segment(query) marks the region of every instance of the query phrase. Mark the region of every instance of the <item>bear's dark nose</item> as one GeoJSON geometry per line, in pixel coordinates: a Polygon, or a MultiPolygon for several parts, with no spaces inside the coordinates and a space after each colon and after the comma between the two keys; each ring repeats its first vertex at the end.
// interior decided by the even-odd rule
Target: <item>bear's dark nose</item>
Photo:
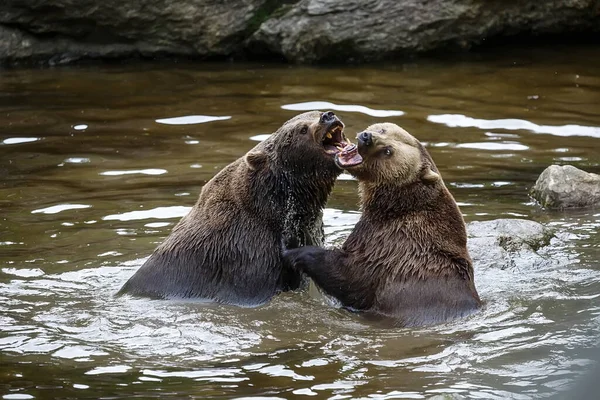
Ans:
{"type": "Polygon", "coordinates": [[[335,119],[335,114],[331,111],[327,111],[329,112],[325,112],[321,115],[320,122],[321,123],[325,124],[332,123],[335,119]]]}
{"type": "Polygon", "coordinates": [[[368,146],[372,144],[372,134],[366,131],[364,131],[358,135],[358,140],[364,144],[364,145],[368,146]]]}

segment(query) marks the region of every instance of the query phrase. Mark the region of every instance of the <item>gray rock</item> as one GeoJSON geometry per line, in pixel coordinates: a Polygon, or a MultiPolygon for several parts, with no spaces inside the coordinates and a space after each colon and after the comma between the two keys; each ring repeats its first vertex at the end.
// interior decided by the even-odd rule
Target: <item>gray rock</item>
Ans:
{"type": "Polygon", "coordinates": [[[543,225],[533,221],[518,219],[498,219],[484,222],[472,222],[467,224],[468,244],[468,249],[476,268],[484,269],[489,268],[533,268],[551,265],[555,262],[541,250],[550,244],[555,232],[543,225]]]}
{"type": "Polygon", "coordinates": [[[568,208],[579,208],[595,206],[600,206],[600,175],[589,173],[569,165],[564,166],[552,165],[545,169],[539,177],[531,191],[531,195],[544,207],[561,209],[568,208]]]}
{"type": "Polygon", "coordinates": [[[600,14],[596,1],[579,0],[571,1],[539,1],[531,0],[502,2],[451,0],[404,0],[302,0],[263,23],[249,41],[255,49],[282,55],[289,60],[297,62],[339,61],[344,60],[378,60],[404,54],[435,50],[454,51],[480,44],[488,38],[526,33],[538,34],[577,31],[600,31],[600,14]]]}
{"type": "Polygon", "coordinates": [[[63,63],[84,58],[109,58],[169,56],[203,58],[217,57],[221,58],[239,54],[281,56],[293,62],[309,62],[355,60],[379,60],[399,55],[434,50],[452,51],[483,43],[488,38],[507,36],[523,33],[537,35],[548,33],[600,32],[600,11],[595,0],[493,2],[465,0],[398,1],[394,0],[292,0],[284,1],[262,0],[140,0],[136,1],[98,0],[3,0],[0,4],[0,64],[36,61],[63,63]]]}
{"type": "Polygon", "coordinates": [[[164,55],[207,57],[226,56],[240,49],[241,42],[257,27],[273,5],[265,0],[183,0],[179,1],[157,0],[124,1],[116,0],[3,0],[0,4],[0,62],[10,63],[31,59],[59,62],[66,62],[82,58],[104,58],[164,55]]]}

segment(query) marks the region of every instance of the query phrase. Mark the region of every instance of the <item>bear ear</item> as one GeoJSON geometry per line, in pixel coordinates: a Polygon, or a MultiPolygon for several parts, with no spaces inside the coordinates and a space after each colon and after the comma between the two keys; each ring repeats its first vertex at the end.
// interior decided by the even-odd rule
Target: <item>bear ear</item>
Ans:
{"type": "Polygon", "coordinates": [[[436,182],[440,180],[441,178],[439,174],[435,172],[429,167],[427,167],[427,168],[422,175],[421,178],[425,183],[429,183],[431,184],[436,182]]]}
{"type": "Polygon", "coordinates": [[[254,170],[260,169],[266,165],[268,160],[268,157],[266,153],[260,150],[256,151],[253,150],[247,153],[244,158],[245,161],[251,169],[256,169],[254,170]]]}

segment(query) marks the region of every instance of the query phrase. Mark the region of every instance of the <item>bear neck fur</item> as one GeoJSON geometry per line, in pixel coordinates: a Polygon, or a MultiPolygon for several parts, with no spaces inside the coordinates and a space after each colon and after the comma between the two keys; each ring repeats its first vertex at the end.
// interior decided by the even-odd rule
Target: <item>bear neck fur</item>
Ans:
{"type": "MultiPolygon", "coordinates": [[[[251,198],[255,213],[271,221],[274,227],[279,227],[283,237],[283,243],[286,248],[291,248],[304,245],[323,245],[322,218],[322,211],[332,190],[337,178],[342,171],[336,166],[333,160],[325,159],[320,154],[311,161],[314,165],[309,168],[301,168],[286,160],[280,158],[281,150],[274,151],[277,144],[266,141],[256,147],[259,151],[264,145],[265,162],[258,168],[246,168],[247,177],[235,181],[234,185],[248,185],[242,190],[238,191],[243,200],[239,204],[247,204],[246,199],[251,198]],[[283,223],[280,217],[284,214],[283,223]],[[266,204],[270,206],[265,210],[266,204]]],[[[311,158],[309,153],[305,158],[311,158]]]]}
{"type": "Polygon", "coordinates": [[[362,181],[359,186],[363,216],[344,245],[345,249],[362,259],[363,265],[376,265],[380,271],[364,271],[370,274],[380,274],[388,279],[391,271],[395,278],[404,281],[414,279],[427,279],[432,277],[455,276],[473,282],[473,270],[471,260],[466,247],[466,230],[462,216],[454,200],[441,179],[434,183],[425,183],[420,180],[405,184],[395,182],[374,184],[362,181]],[[366,243],[362,232],[377,232],[376,237],[366,243]],[[393,244],[382,249],[377,243],[393,244]]]}

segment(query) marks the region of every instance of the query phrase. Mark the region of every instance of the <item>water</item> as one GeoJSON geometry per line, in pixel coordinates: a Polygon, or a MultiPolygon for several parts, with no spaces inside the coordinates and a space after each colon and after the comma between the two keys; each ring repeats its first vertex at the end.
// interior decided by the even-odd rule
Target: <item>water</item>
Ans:
{"type": "MultiPolygon", "coordinates": [[[[544,398],[566,388],[592,365],[592,350],[598,342],[600,275],[598,227],[600,211],[544,212],[526,194],[541,171],[551,163],[568,164],[600,173],[600,51],[590,47],[505,51],[452,61],[426,61],[345,68],[315,68],[229,64],[155,64],[72,67],[47,70],[3,70],[0,80],[0,392],[2,398],[208,398],[212,397],[421,398],[454,393],[470,399],[544,398]],[[476,268],[476,284],[486,305],[483,311],[466,319],[424,329],[384,329],[330,305],[314,293],[287,293],[256,309],[189,303],[112,297],[195,201],[203,183],[295,114],[316,105],[320,108],[336,110],[347,126],[349,138],[372,122],[397,122],[426,144],[468,221],[521,217],[552,225],[560,234],[544,255],[562,261],[548,268],[476,268]]],[[[324,213],[328,244],[342,243],[358,219],[356,182],[342,175],[324,213]]]]}

